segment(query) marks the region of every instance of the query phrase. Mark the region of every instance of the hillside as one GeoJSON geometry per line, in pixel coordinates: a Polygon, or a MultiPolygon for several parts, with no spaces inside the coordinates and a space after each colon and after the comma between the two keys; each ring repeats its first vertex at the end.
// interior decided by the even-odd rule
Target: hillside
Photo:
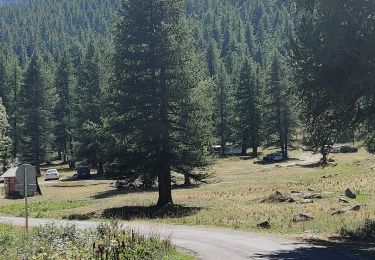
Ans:
{"type": "MultiPolygon", "coordinates": [[[[114,27],[113,22],[120,5],[120,0],[79,0],[75,1],[63,0],[48,0],[44,1],[26,0],[16,5],[8,5],[0,7],[0,41],[13,49],[16,54],[20,55],[27,54],[29,57],[35,48],[41,51],[55,54],[67,48],[73,43],[79,43],[85,45],[92,39],[109,38],[114,27]]],[[[260,63],[265,62],[265,52],[276,47],[282,52],[286,43],[291,35],[294,26],[291,18],[288,1],[272,0],[263,1],[255,0],[240,1],[226,0],[211,0],[207,1],[189,0],[186,3],[186,13],[196,21],[196,27],[193,32],[203,53],[205,52],[211,39],[215,40],[217,47],[221,51],[221,56],[232,70],[236,59],[241,58],[247,51],[260,63]]],[[[5,3],[17,2],[11,0],[3,1],[5,3]]]]}

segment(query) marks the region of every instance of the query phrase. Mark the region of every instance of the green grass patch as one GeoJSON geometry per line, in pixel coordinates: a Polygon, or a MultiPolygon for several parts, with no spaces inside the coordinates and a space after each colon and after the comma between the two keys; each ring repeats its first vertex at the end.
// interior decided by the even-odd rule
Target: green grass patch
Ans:
{"type": "Polygon", "coordinates": [[[180,252],[172,245],[168,239],[164,239],[156,235],[144,236],[136,233],[131,230],[123,230],[115,223],[110,224],[103,224],[96,229],[86,230],[79,230],[74,226],[61,227],[50,225],[33,229],[27,234],[24,229],[4,225],[0,225],[0,249],[1,259],[47,259],[54,260],[77,259],[117,259],[121,260],[130,259],[168,259],[190,260],[195,258],[180,252]]]}
{"type": "MultiPolygon", "coordinates": [[[[93,203],[93,201],[85,200],[68,200],[66,201],[40,202],[33,202],[29,203],[29,215],[32,217],[47,217],[51,212],[56,211],[76,208],[80,207],[87,206],[93,203]]],[[[24,203],[19,203],[13,204],[8,205],[0,206],[0,215],[7,215],[21,217],[25,217],[25,207],[24,203]]]]}

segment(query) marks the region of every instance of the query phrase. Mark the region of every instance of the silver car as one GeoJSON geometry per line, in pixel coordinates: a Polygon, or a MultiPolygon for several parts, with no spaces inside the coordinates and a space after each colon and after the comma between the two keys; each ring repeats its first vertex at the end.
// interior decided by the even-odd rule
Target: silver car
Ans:
{"type": "Polygon", "coordinates": [[[58,180],[60,177],[60,175],[57,169],[48,169],[45,174],[45,180],[58,180]]]}

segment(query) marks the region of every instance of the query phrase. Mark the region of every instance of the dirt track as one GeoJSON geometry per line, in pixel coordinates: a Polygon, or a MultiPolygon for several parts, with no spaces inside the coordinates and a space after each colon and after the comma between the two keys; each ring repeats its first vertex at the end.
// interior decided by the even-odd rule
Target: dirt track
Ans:
{"type": "MultiPolygon", "coordinates": [[[[203,228],[182,226],[162,225],[149,224],[136,222],[122,222],[123,228],[129,228],[144,234],[157,233],[163,236],[168,236],[175,245],[179,247],[195,253],[199,259],[210,259],[214,260],[229,259],[316,259],[324,260],[325,259],[333,260],[360,259],[365,259],[355,255],[347,249],[345,250],[334,248],[330,248],[313,246],[300,242],[277,237],[252,233],[232,231],[233,230],[203,228]]],[[[95,228],[100,222],[63,221],[59,220],[35,219],[30,219],[30,226],[36,226],[54,223],[58,225],[64,225],[73,224],[82,229],[91,228],[95,228]]],[[[9,217],[0,217],[0,223],[23,226],[25,221],[23,218],[9,217]]]]}

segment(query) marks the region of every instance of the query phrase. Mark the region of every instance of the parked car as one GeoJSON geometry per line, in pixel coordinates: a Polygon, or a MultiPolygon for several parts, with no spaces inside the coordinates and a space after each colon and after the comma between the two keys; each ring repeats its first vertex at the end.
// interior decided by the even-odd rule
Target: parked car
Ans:
{"type": "MultiPolygon", "coordinates": [[[[224,154],[228,156],[239,155],[240,155],[242,151],[242,147],[239,145],[235,145],[231,143],[227,143],[224,149],[224,154]]],[[[220,155],[222,151],[221,145],[215,145],[210,148],[210,150],[211,152],[217,155],[220,155]]]]}
{"type": "Polygon", "coordinates": [[[328,146],[327,148],[330,153],[340,153],[341,147],[342,146],[335,145],[333,146],[328,146]]]}
{"type": "Polygon", "coordinates": [[[242,149],[243,148],[239,145],[227,145],[225,148],[225,155],[241,155],[242,149]]]}
{"type": "Polygon", "coordinates": [[[48,169],[45,173],[45,180],[58,180],[60,177],[60,175],[57,169],[48,169]]]}
{"type": "Polygon", "coordinates": [[[263,161],[269,163],[276,162],[280,162],[284,160],[283,154],[279,152],[275,152],[273,153],[267,154],[264,158],[263,156],[263,161]]]}
{"type": "Polygon", "coordinates": [[[358,152],[358,148],[354,147],[350,145],[341,144],[343,145],[339,145],[327,146],[328,151],[331,153],[354,153],[358,152]]]}
{"type": "Polygon", "coordinates": [[[77,171],[77,178],[80,179],[87,179],[91,177],[91,173],[89,167],[80,167],[77,171]]]}
{"type": "Polygon", "coordinates": [[[341,153],[354,153],[358,152],[358,148],[350,146],[345,146],[347,145],[343,146],[342,146],[340,150],[341,153]]]}

